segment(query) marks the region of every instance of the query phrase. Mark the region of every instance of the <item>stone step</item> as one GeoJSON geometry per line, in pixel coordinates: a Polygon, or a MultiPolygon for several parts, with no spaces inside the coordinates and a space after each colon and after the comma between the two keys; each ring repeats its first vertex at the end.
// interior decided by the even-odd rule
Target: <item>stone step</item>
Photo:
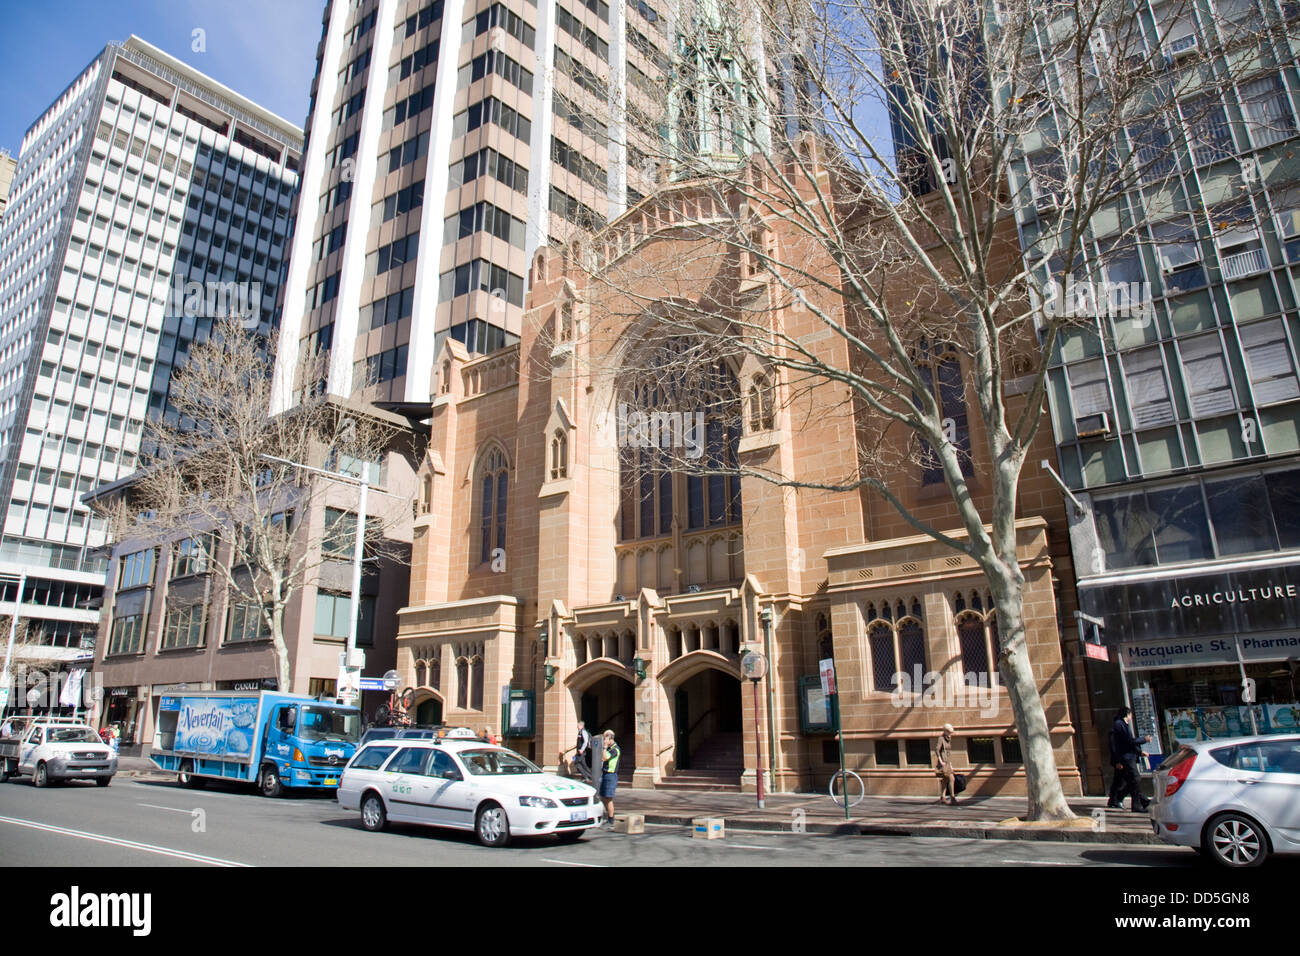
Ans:
{"type": "Polygon", "coordinates": [[[706,778],[698,778],[691,780],[684,780],[680,778],[668,778],[654,785],[656,790],[689,792],[719,792],[740,793],[740,784],[735,782],[730,783],[706,778]]]}

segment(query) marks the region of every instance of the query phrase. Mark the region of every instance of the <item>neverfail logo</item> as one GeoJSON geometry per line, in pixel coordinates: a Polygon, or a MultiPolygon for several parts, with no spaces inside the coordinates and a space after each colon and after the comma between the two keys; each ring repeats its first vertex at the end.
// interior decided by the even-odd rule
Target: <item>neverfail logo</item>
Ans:
{"type": "Polygon", "coordinates": [[[50,924],[55,927],[70,928],[95,927],[130,927],[136,937],[149,935],[151,930],[151,893],[82,893],[75,884],[68,893],[56,893],[51,898],[50,924]]]}

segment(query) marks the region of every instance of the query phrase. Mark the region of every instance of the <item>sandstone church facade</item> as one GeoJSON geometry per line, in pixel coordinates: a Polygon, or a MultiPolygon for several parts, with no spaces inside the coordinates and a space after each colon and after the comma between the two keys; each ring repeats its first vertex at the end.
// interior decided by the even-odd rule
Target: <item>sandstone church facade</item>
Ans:
{"type": "MultiPolygon", "coordinates": [[[[713,475],[640,467],[623,416],[634,403],[624,370],[634,340],[645,335],[672,300],[729,292],[767,295],[737,256],[698,254],[699,243],[683,239],[682,223],[708,221],[720,197],[684,182],[643,201],[581,248],[538,250],[521,342],[485,356],[469,355],[455,340],[444,343],[433,368],[430,446],[419,471],[409,605],[399,612],[397,670],[416,691],[416,719],[508,732],[507,743],[551,770],[561,764],[581,718],[592,731],[614,729],[632,787],[755,788],[760,761],[775,792],[824,788],[840,762],[820,691],[819,660],[835,660],[847,766],[862,776],[869,793],[936,795],[933,748],[945,722],[955,725],[957,765],[969,769],[973,793],[1023,794],[1024,773],[1007,693],[984,683],[996,669],[996,624],[981,573],[971,560],[920,534],[874,492],[785,487],[735,472],[713,475]],[[742,676],[741,657],[752,650],[763,653],[770,667],[756,688],[742,676]],[[613,309],[628,317],[622,336],[592,336],[613,309]],[[671,268],[678,276],[670,290],[662,277],[671,268]]],[[[1018,535],[1029,645],[1066,794],[1100,787],[1101,763],[1085,672],[1070,636],[1074,601],[1065,512],[1058,491],[1036,465],[1051,454],[1051,429],[1044,428],[1022,483],[1018,535]]],[[[751,360],[717,369],[716,393],[733,395],[745,412],[730,422],[703,422],[704,455],[815,487],[852,470],[858,454],[851,407],[831,384],[798,389],[751,360]]],[[[903,468],[894,492],[919,518],[947,531],[961,526],[947,491],[903,468]]],[[[815,343],[829,364],[849,362],[843,341],[821,334],[811,314],[782,314],[786,334],[815,343]]],[[[778,218],[764,223],[764,241],[779,244],[788,239],[778,218]]],[[[975,475],[981,470],[978,415],[969,418],[975,475]]]]}

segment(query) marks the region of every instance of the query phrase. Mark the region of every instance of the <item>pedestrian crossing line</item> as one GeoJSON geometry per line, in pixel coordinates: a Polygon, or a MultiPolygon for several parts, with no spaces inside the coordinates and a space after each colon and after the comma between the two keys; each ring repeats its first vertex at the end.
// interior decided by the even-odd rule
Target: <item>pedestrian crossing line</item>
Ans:
{"type": "Polygon", "coordinates": [[[0,822],[91,841],[195,862],[224,867],[250,867],[250,864],[227,860],[186,851],[163,847],[82,831],[22,819],[0,816],[0,822]]]}

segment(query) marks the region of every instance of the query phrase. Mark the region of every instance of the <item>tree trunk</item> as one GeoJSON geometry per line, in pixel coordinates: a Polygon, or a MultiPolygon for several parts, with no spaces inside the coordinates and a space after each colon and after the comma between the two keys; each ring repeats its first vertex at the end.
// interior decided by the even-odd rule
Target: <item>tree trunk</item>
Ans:
{"type": "Polygon", "coordinates": [[[278,688],[281,693],[288,693],[292,692],[290,681],[290,665],[289,654],[283,631],[284,611],[283,603],[277,601],[272,608],[272,638],[276,656],[278,688]]]}
{"type": "Polygon", "coordinates": [[[1049,727],[1027,649],[1023,604],[1023,589],[1019,580],[1010,580],[1005,568],[993,573],[986,569],[996,609],[1000,644],[999,671],[1006,689],[1019,736],[1025,773],[1028,804],[1027,820],[1065,820],[1075,818],[1061,787],[1049,727]]]}

